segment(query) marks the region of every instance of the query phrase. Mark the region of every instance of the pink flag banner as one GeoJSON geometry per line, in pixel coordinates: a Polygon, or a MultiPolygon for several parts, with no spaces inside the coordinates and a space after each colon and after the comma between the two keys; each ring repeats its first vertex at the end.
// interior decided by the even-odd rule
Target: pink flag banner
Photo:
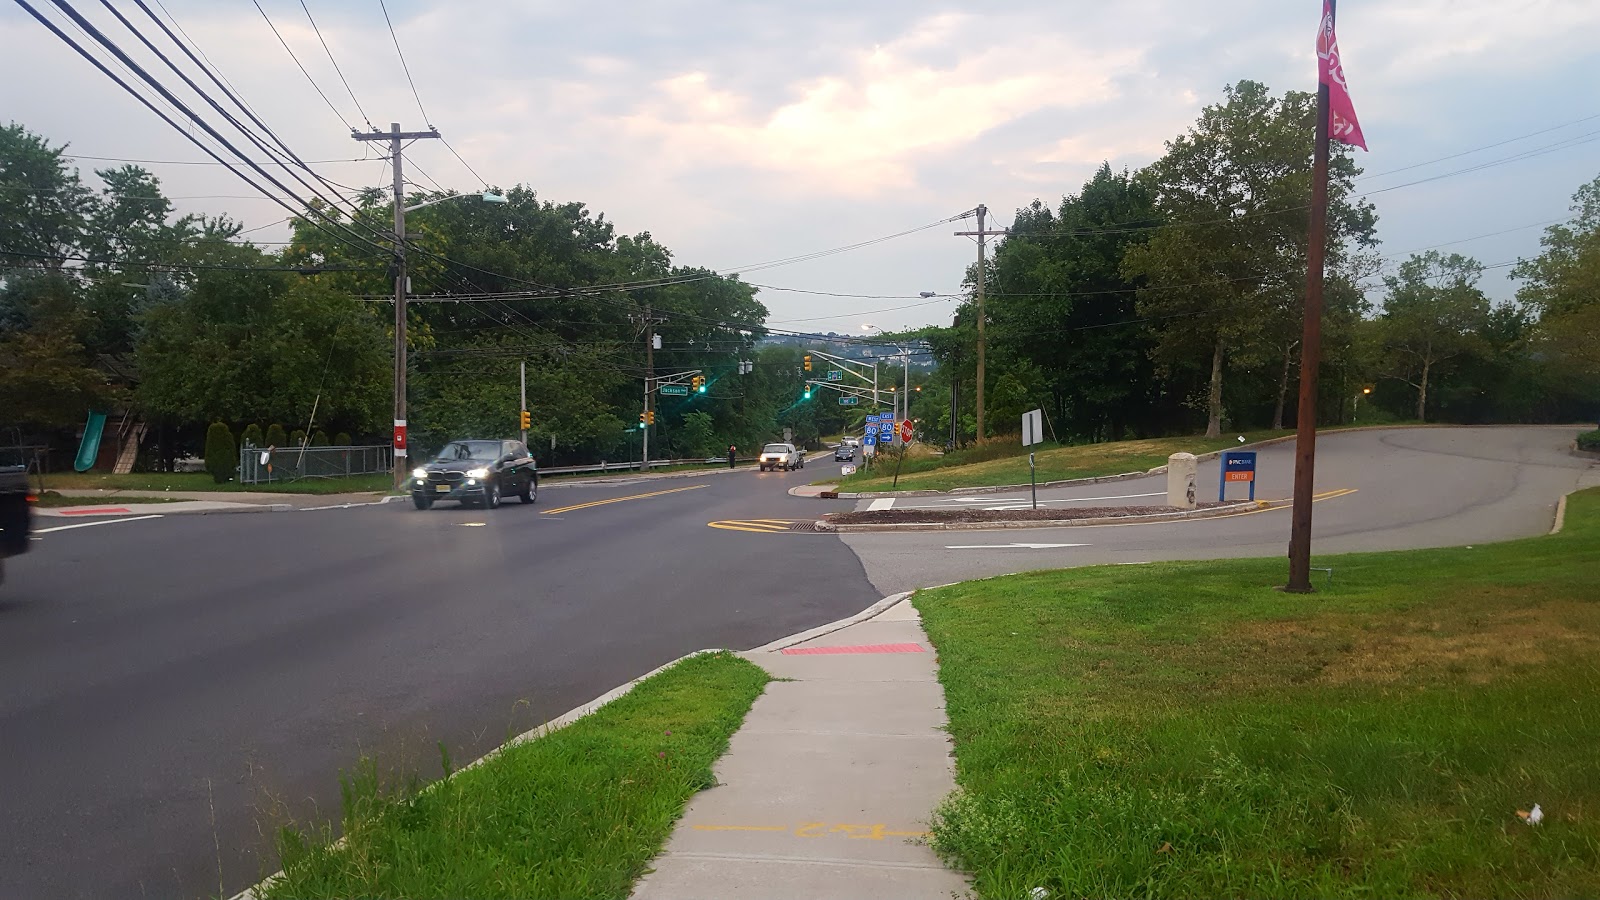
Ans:
{"type": "Polygon", "coordinates": [[[1319,64],[1319,82],[1329,88],[1329,134],[1332,139],[1367,150],[1367,146],[1348,91],[1335,30],[1334,15],[1330,0],[1323,0],[1323,12],[1317,40],[1317,52],[1319,64]]]}

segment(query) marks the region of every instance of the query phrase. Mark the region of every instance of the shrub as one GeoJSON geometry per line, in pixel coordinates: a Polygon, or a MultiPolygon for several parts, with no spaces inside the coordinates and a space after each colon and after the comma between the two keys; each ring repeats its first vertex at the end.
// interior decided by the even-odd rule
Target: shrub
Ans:
{"type": "Polygon", "coordinates": [[[1600,430],[1580,434],[1577,439],[1578,449],[1593,452],[1600,452],[1600,430]]]}
{"type": "Polygon", "coordinates": [[[227,425],[221,422],[214,422],[208,429],[206,436],[204,458],[206,470],[210,473],[217,484],[225,483],[233,476],[238,465],[238,447],[231,431],[227,425]]]}
{"type": "Polygon", "coordinates": [[[310,442],[310,446],[317,447],[327,446],[329,442],[327,434],[323,430],[319,429],[312,434],[310,442]]]}
{"type": "Polygon", "coordinates": [[[306,432],[301,429],[297,429],[289,434],[289,446],[295,448],[301,447],[306,441],[306,432]]]}
{"type": "Polygon", "coordinates": [[[288,445],[288,439],[287,434],[282,425],[276,424],[272,424],[267,430],[265,436],[266,445],[282,449],[288,445]]]}
{"type": "Polygon", "coordinates": [[[263,432],[260,426],[256,423],[252,423],[246,427],[240,438],[241,446],[247,446],[262,447],[266,446],[263,442],[263,432]]]}
{"type": "Polygon", "coordinates": [[[335,437],[333,442],[335,446],[352,446],[352,436],[347,432],[339,432],[335,437]]]}

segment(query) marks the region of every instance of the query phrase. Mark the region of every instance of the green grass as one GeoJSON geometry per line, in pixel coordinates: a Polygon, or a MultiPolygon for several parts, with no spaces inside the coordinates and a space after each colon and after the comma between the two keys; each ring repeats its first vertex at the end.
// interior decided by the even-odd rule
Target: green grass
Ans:
{"type": "Polygon", "coordinates": [[[400,789],[383,788],[369,764],[344,780],[344,845],[331,849],[327,832],[314,839],[287,829],[279,840],[285,876],[267,889],[265,898],[405,897],[410,898],[624,898],[662,845],[690,796],[713,783],[712,766],[769,678],[758,666],[726,653],[693,657],[646,681],[596,713],[550,735],[514,747],[425,791],[413,781],[400,789]]]}
{"type": "Polygon", "coordinates": [[[1051,896],[1562,897],[1600,895],[1600,526],[1600,489],[1572,496],[1561,535],[1479,547],[1320,558],[1337,576],[1311,596],[1278,593],[1287,565],[1279,559],[1088,568],[990,579],[919,593],[915,600],[939,655],[961,787],[940,809],[933,831],[934,848],[974,874],[981,896],[1011,900],[1043,886],[1051,896]],[[1515,815],[1541,803],[1546,822],[1535,829],[1515,815]]]}
{"type": "MultiPolygon", "coordinates": [[[[897,487],[892,487],[894,460],[886,455],[878,460],[870,472],[859,471],[838,481],[841,491],[944,490],[960,487],[1018,484],[1026,485],[1030,479],[1027,451],[1020,443],[992,442],[941,456],[908,456],[901,468],[897,487]]],[[[1035,453],[1038,482],[1105,476],[1145,470],[1166,464],[1171,454],[1183,451],[1200,454],[1239,446],[1238,433],[1228,433],[1219,439],[1185,436],[1069,446],[1048,445],[1035,453]]],[[[1248,443],[1293,434],[1287,431],[1243,432],[1248,443]]]]}
{"type": "MultiPolygon", "coordinates": [[[[208,473],[133,473],[122,475],[95,472],[83,473],[47,473],[41,478],[47,489],[102,489],[109,490],[211,492],[260,492],[323,495],[328,494],[388,491],[393,483],[392,475],[385,473],[334,478],[313,478],[296,481],[253,484],[229,482],[218,485],[208,473]]],[[[36,476],[30,479],[36,486],[40,479],[36,476]]]]}
{"type": "Polygon", "coordinates": [[[1600,430],[1596,430],[1579,434],[1576,440],[1578,449],[1591,452],[1600,452],[1600,430]]]}

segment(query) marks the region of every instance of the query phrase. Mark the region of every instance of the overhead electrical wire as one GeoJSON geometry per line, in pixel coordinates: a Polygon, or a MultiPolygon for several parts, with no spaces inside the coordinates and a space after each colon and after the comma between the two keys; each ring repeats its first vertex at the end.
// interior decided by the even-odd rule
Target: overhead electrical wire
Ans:
{"type": "Polygon", "coordinates": [[[397,36],[383,0],[378,1],[398,56],[417,105],[424,122],[430,129],[434,127],[424,108],[404,55],[399,44],[397,36]]]}
{"type": "Polygon", "coordinates": [[[276,27],[258,0],[251,0],[288,54],[328,107],[350,131],[355,132],[355,128],[334,105],[300,61],[276,27]]]}
{"type": "Polygon", "coordinates": [[[320,30],[305,0],[299,1],[317,37],[337,74],[361,117],[364,121],[369,130],[376,130],[373,124],[361,105],[320,30]]]}

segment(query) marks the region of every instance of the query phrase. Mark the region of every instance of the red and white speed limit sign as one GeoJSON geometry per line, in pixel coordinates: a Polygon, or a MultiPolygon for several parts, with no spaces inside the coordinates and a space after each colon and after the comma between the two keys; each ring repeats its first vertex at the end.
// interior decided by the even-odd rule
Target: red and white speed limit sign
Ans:
{"type": "Polygon", "coordinates": [[[900,424],[899,435],[902,443],[908,443],[911,441],[913,432],[913,423],[909,420],[903,420],[900,424]]]}

